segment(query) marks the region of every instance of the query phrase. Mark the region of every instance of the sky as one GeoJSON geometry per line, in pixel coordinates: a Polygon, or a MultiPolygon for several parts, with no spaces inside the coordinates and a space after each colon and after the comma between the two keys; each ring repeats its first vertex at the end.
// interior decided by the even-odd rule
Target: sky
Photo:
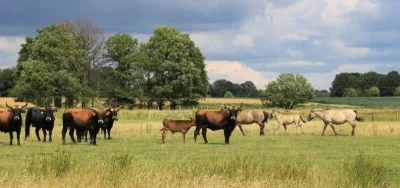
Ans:
{"type": "Polygon", "coordinates": [[[266,85],[281,73],[287,72],[304,75],[316,89],[329,89],[336,74],[343,72],[363,72],[373,71],[385,74],[393,70],[400,71],[400,1],[396,0],[238,0],[76,0],[66,1],[44,0],[0,0],[0,68],[15,67],[20,46],[24,41],[25,36],[36,36],[36,30],[55,22],[72,21],[83,17],[91,20],[102,28],[106,36],[121,32],[130,34],[145,43],[152,34],[154,28],[160,25],[172,26],[188,34],[206,57],[206,67],[211,84],[217,79],[225,79],[235,83],[242,83],[250,79],[259,89],[264,89],[266,85]]]}

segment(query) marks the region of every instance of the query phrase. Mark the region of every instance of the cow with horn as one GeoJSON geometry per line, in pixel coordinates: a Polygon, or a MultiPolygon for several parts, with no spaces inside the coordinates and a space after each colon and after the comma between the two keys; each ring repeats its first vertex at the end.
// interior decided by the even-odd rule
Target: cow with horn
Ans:
{"type": "Polygon", "coordinates": [[[15,131],[17,134],[17,144],[20,145],[20,135],[22,123],[22,116],[21,114],[27,112],[23,108],[27,106],[28,104],[27,102],[24,106],[19,105],[15,105],[9,106],[6,101],[6,106],[7,108],[0,109],[0,131],[5,133],[9,133],[10,139],[10,145],[13,145],[13,132],[15,131]]]}

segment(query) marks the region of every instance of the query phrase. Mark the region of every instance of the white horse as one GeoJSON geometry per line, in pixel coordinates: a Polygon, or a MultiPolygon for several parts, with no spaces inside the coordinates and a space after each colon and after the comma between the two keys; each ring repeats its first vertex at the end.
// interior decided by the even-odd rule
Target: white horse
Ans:
{"type": "Polygon", "coordinates": [[[285,115],[278,111],[273,110],[270,116],[270,119],[276,117],[278,123],[276,128],[274,129],[274,133],[276,136],[276,131],[280,128],[281,124],[283,126],[286,132],[287,135],[288,133],[288,131],[286,125],[295,124],[296,128],[296,135],[299,126],[303,135],[304,133],[302,127],[301,120],[304,124],[305,123],[307,122],[303,116],[297,114],[289,115],[285,115]]]}
{"type": "Polygon", "coordinates": [[[356,126],[355,121],[363,121],[364,119],[360,117],[357,117],[357,111],[355,110],[311,110],[311,111],[308,117],[308,122],[316,117],[317,117],[323,121],[324,122],[324,126],[323,130],[322,135],[323,136],[328,124],[331,127],[334,132],[335,136],[337,134],[333,125],[333,124],[338,125],[344,124],[344,123],[348,122],[352,127],[352,131],[351,133],[353,137],[355,133],[355,128],[356,126]]]}

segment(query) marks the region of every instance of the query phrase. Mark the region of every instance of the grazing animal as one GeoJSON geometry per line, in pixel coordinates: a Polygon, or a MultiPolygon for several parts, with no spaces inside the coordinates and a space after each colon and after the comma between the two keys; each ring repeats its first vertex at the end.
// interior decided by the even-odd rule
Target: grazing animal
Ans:
{"type": "Polygon", "coordinates": [[[335,136],[337,134],[333,125],[333,124],[338,125],[339,125],[343,124],[347,122],[352,126],[352,130],[351,133],[353,137],[354,135],[356,126],[355,121],[359,121],[360,122],[365,120],[361,117],[357,117],[357,111],[355,110],[330,110],[326,109],[328,110],[311,110],[308,116],[308,121],[310,121],[316,117],[320,119],[324,122],[324,126],[322,134],[323,137],[328,124],[331,127],[334,132],[335,136]]]}
{"type": "Polygon", "coordinates": [[[192,126],[196,126],[195,121],[195,119],[191,118],[189,119],[191,120],[180,120],[164,119],[163,122],[163,128],[159,131],[163,131],[162,134],[162,143],[165,143],[166,137],[166,135],[169,130],[173,133],[177,132],[181,132],[182,134],[182,139],[184,144],[185,142],[185,136],[186,134],[192,126]]]}
{"type": "Polygon", "coordinates": [[[288,133],[288,131],[286,125],[295,124],[296,128],[296,135],[299,126],[303,135],[304,134],[301,122],[305,123],[307,122],[303,116],[297,114],[289,115],[285,115],[278,111],[273,110],[271,114],[270,119],[276,117],[278,123],[276,128],[274,129],[274,133],[276,136],[276,131],[280,128],[281,124],[284,128],[287,135],[288,133]]]}
{"type": "Polygon", "coordinates": [[[209,143],[206,136],[207,128],[213,130],[211,131],[219,130],[223,129],[224,131],[225,140],[225,144],[229,144],[229,139],[233,130],[235,129],[237,116],[238,114],[241,110],[240,108],[232,107],[233,108],[228,108],[225,110],[216,111],[208,110],[201,109],[196,111],[195,116],[196,128],[194,132],[194,139],[196,143],[197,134],[198,136],[199,134],[200,129],[202,129],[202,135],[205,142],[205,143],[209,143]]]}
{"type": "MultiPolygon", "coordinates": [[[[269,123],[268,122],[269,113],[265,111],[255,110],[244,110],[240,112],[239,113],[236,120],[237,124],[237,125],[242,133],[243,136],[245,136],[245,134],[242,127],[242,124],[251,124],[255,123],[259,125],[260,127],[260,136],[263,135],[265,135],[264,131],[265,125],[265,123],[269,123]]],[[[228,108],[226,105],[221,109],[224,110],[228,108]]],[[[241,104],[240,108],[242,106],[241,104]]]]}
{"type": "Polygon", "coordinates": [[[49,142],[52,142],[52,133],[54,126],[55,117],[54,116],[54,112],[57,112],[58,110],[57,108],[53,108],[49,107],[45,108],[38,108],[34,107],[36,108],[29,108],[26,115],[25,128],[25,140],[29,137],[30,133],[30,126],[35,127],[35,131],[38,141],[41,141],[39,134],[40,129],[42,129],[44,138],[43,137],[43,142],[46,142],[47,131],[49,131],[49,142]]]}
{"type": "Polygon", "coordinates": [[[24,106],[18,105],[9,106],[6,102],[6,106],[9,108],[7,109],[0,109],[0,131],[5,133],[9,133],[10,139],[10,145],[13,145],[13,132],[15,131],[17,134],[17,144],[20,145],[20,135],[22,123],[22,117],[21,113],[25,113],[26,112],[23,108],[27,106],[27,102],[24,106]]]}
{"type": "MultiPolygon", "coordinates": [[[[105,113],[109,112],[109,108],[103,110],[99,109],[89,108],[84,109],[66,109],[63,114],[63,123],[62,136],[63,144],[66,144],[65,136],[68,129],[69,129],[69,134],[71,139],[75,144],[74,132],[76,128],[78,135],[82,135],[83,131],[88,130],[90,135],[90,145],[96,145],[96,136],[99,131],[101,126],[104,122],[104,118],[107,114],[105,113]]],[[[80,136],[78,136],[78,141],[80,141],[80,136]]]]}

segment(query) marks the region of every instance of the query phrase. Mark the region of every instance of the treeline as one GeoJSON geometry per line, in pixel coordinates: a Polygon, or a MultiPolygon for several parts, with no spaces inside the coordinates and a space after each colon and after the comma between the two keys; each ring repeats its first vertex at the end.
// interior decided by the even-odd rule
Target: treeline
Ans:
{"type": "Polygon", "coordinates": [[[126,33],[117,33],[106,39],[100,27],[87,19],[81,18],[73,22],[56,23],[37,30],[37,35],[33,37],[26,37],[25,42],[21,47],[16,67],[9,69],[1,70],[0,79],[1,96],[11,95],[21,101],[27,101],[39,106],[46,106],[53,104],[58,107],[62,106],[71,107],[80,104],[84,107],[93,102],[95,98],[104,98],[109,104],[139,104],[149,108],[155,102],[161,110],[166,102],[170,102],[172,108],[179,104],[195,101],[202,97],[206,97],[209,92],[209,84],[204,61],[204,56],[188,35],[168,26],[162,26],[155,28],[153,33],[148,42],[139,43],[137,39],[126,33]]]}
{"type": "Polygon", "coordinates": [[[230,82],[230,81],[223,79],[219,79],[214,81],[214,83],[209,85],[209,88],[211,97],[223,97],[227,98],[240,97],[252,98],[256,98],[260,97],[261,90],[257,89],[253,82],[249,81],[245,81],[244,83],[239,84],[230,82]]]}
{"type": "Polygon", "coordinates": [[[372,71],[365,73],[341,73],[335,76],[335,78],[332,83],[332,87],[330,89],[330,96],[335,97],[364,97],[387,96],[400,96],[400,74],[396,71],[392,71],[387,74],[380,74],[372,71]]]}

